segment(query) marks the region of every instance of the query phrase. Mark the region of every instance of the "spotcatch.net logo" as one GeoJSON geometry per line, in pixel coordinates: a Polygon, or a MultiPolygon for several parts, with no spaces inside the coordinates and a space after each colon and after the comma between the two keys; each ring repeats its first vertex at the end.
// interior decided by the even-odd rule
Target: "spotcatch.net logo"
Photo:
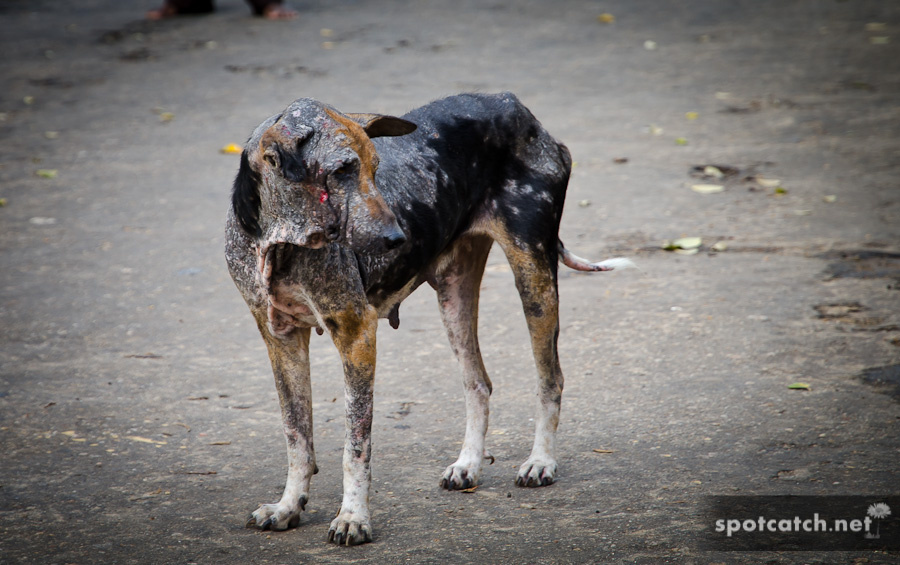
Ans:
{"type": "Polygon", "coordinates": [[[704,519],[706,523],[704,543],[706,549],[743,551],[762,550],[852,550],[871,549],[900,550],[900,497],[829,496],[724,496],[720,497],[707,497],[704,519]]]}

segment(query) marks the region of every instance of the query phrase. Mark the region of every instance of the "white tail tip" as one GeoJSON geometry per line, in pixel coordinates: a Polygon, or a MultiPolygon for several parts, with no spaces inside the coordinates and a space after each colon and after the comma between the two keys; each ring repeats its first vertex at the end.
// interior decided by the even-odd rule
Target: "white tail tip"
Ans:
{"type": "Polygon", "coordinates": [[[620,269],[637,268],[637,265],[629,259],[619,257],[621,258],[613,258],[591,264],[601,270],[611,270],[620,269]]]}

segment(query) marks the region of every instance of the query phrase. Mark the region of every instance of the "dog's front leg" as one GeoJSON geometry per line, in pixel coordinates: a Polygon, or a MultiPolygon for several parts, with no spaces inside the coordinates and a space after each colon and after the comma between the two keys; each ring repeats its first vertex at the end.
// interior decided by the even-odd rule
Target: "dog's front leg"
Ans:
{"type": "Polygon", "coordinates": [[[310,328],[296,328],[286,336],[275,336],[270,333],[264,320],[260,314],[259,327],[267,346],[272,366],[281,407],[284,433],[287,441],[288,475],[282,498],[278,503],[261,505],[249,518],[246,526],[264,529],[283,530],[299,525],[300,514],[308,501],[311,476],[317,472],[313,443],[309,350],[310,328]]]}
{"type": "Polygon", "coordinates": [[[376,351],[377,314],[374,308],[366,304],[359,308],[350,307],[339,315],[325,322],[341,355],[345,376],[345,406],[346,416],[345,443],[343,455],[343,501],[340,511],[331,524],[328,535],[328,540],[340,545],[355,545],[372,541],[372,533],[368,504],[371,479],[371,431],[373,412],[373,393],[376,351]]]}

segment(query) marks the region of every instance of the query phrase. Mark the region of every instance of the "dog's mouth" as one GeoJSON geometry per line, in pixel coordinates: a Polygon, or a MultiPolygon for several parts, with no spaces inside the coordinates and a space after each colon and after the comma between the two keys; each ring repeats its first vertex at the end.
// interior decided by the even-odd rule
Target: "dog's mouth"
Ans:
{"type": "Polygon", "coordinates": [[[258,256],[258,273],[262,287],[266,290],[267,294],[272,294],[271,282],[272,277],[277,265],[284,264],[285,249],[287,244],[279,242],[260,248],[258,256]]]}

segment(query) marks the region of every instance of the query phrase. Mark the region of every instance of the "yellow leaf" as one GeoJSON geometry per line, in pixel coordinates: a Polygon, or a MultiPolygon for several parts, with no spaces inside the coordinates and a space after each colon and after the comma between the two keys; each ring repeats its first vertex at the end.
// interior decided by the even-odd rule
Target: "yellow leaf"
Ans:
{"type": "Polygon", "coordinates": [[[686,112],[685,117],[689,120],[695,120],[699,117],[699,113],[695,111],[688,111],[690,112],[686,112]]]}
{"type": "Polygon", "coordinates": [[[53,179],[57,178],[58,174],[58,170],[54,169],[40,169],[36,171],[36,175],[42,178],[53,179]]]}
{"type": "Polygon", "coordinates": [[[224,154],[239,154],[243,151],[242,147],[238,145],[233,143],[229,143],[220,149],[220,152],[224,154]]]}
{"type": "Polygon", "coordinates": [[[796,390],[810,390],[810,385],[807,383],[797,382],[789,385],[788,386],[789,389],[796,390]]]}
{"type": "Polygon", "coordinates": [[[599,23],[603,23],[607,24],[615,22],[615,17],[609,13],[603,13],[597,16],[597,20],[599,23]]]}
{"type": "Polygon", "coordinates": [[[674,248],[685,249],[694,249],[699,248],[702,243],[702,239],[699,237],[684,237],[674,240],[672,244],[674,248]]]}

